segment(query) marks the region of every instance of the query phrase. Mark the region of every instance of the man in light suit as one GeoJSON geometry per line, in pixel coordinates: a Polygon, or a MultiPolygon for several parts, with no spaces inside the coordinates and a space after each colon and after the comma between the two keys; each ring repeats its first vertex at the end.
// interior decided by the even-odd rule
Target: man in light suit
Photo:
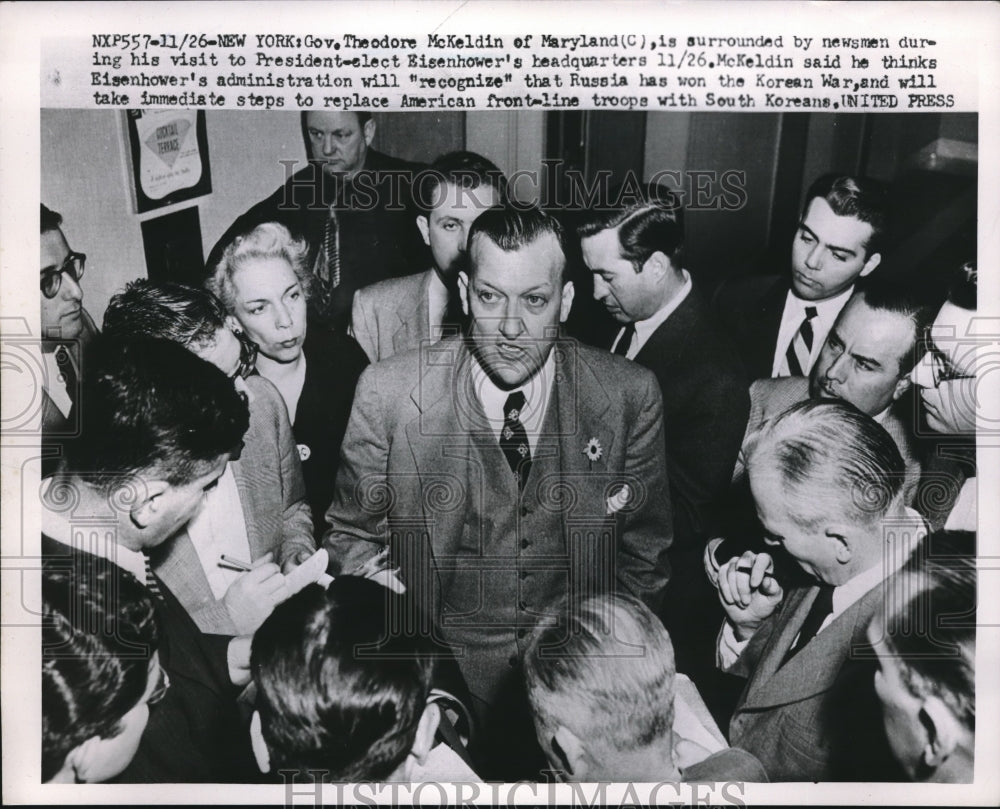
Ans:
{"type": "Polygon", "coordinates": [[[334,500],[326,516],[329,527],[325,539],[334,573],[351,572],[388,545],[402,581],[430,618],[430,629],[454,647],[481,723],[480,742],[504,748],[480,750],[477,769],[485,777],[531,777],[525,763],[500,760],[526,752],[534,736],[519,666],[531,630],[541,617],[556,615],[556,603],[565,595],[624,589],[655,607],[667,583],[671,517],[665,473],[661,395],[654,375],[611,355],[559,338],[559,324],[566,319],[573,301],[573,285],[567,281],[563,229],[555,219],[538,210],[488,210],[471,227],[468,271],[459,275],[464,308],[471,319],[468,339],[450,338],[371,366],[361,377],[344,443],[334,500]]]}
{"type": "Polygon", "coordinates": [[[445,154],[434,162],[414,192],[421,210],[415,222],[431,254],[433,266],[424,273],[385,280],[359,290],[354,297],[350,331],[373,363],[398,353],[419,347],[423,341],[438,340],[449,326],[458,328],[458,273],[467,251],[469,228],[482,212],[506,200],[506,178],[493,163],[477,154],[463,151],[445,154]]]}
{"type": "Polygon", "coordinates": [[[808,375],[832,323],[849,298],[855,281],[872,273],[879,266],[887,213],[887,191],[880,182],[864,177],[826,175],[816,180],[807,192],[804,208],[791,248],[791,273],[732,279],[721,286],[713,299],[721,320],[729,330],[741,354],[749,379],[808,375]]]}
{"type": "Polygon", "coordinates": [[[206,291],[177,284],[139,280],[113,297],[105,314],[104,329],[109,338],[128,340],[143,336],[164,338],[179,342],[226,373],[249,402],[250,422],[240,453],[229,464],[199,512],[172,541],[156,549],[150,556],[154,571],[169,586],[202,631],[224,635],[251,634],[286,595],[283,576],[315,550],[310,513],[299,458],[284,404],[276,389],[260,376],[251,376],[254,353],[229,330],[221,303],[206,291]],[[243,573],[222,559],[222,555],[252,564],[252,569],[243,573]]]}
{"type": "MultiPolygon", "coordinates": [[[[905,467],[904,503],[912,504],[920,474],[920,466],[913,427],[905,421],[908,413],[901,405],[904,397],[911,389],[910,373],[915,364],[917,343],[933,319],[937,303],[907,288],[877,279],[865,279],[857,288],[833,325],[809,377],[766,378],[755,381],[750,390],[751,410],[743,445],[748,446],[749,437],[765,423],[796,403],[807,399],[834,398],[849,402],[879,422],[893,438],[903,458],[905,467]]],[[[741,457],[737,462],[733,476],[734,482],[742,478],[745,468],[741,457]]]]}
{"type": "Polygon", "coordinates": [[[730,742],[757,756],[773,781],[852,780],[893,780],[901,776],[890,755],[872,682],[875,660],[866,642],[865,629],[882,602],[882,583],[904,563],[924,533],[923,521],[902,503],[902,460],[893,440],[883,428],[849,404],[829,401],[801,402],[768,424],[756,439],[747,462],[753,496],[770,545],[780,548],[809,578],[808,584],[789,586],[777,578],[773,554],[748,551],[707,572],[715,580],[727,617],[719,637],[719,666],[749,679],[730,723],[730,742]]]}

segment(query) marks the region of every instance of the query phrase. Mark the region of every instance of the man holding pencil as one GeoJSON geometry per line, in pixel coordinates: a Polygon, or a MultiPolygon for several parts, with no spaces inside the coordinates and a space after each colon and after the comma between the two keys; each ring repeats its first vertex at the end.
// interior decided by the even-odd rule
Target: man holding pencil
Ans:
{"type": "Polygon", "coordinates": [[[880,425],[852,406],[841,402],[813,401],[800,403],[768,424],[753,440],[746,468],[767,544],[776,548],[775,554],[747,552],[708,572],[716,585],[727,617],[719,637],[718,662],[722,670],[749,678],[730,724],[730,742],[760,759],[772,781],[895,780],[902,776],[893,764],[881,723],[873,685],[874,661],[864,630],[882,603],[882,582],[904,563],[924,533],[922,519],[902,503],[903,462],[894,441],[880,425]],[[784,553],[809,577],[806,584],[795,584],[775,570],[775,561],[784,553]]]}

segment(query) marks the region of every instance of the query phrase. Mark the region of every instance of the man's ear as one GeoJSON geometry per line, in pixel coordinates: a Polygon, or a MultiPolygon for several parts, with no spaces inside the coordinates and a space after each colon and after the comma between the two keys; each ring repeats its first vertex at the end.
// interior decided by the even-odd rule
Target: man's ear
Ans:
{"type": "Polygon", "coordinates": [[[902,378],[898,380],[892,394],[892,400],[895,401],[899,399],[906,391],[910,389],[912,382],[909,374],[905,374],[902,378]]]}
{"type": "Polygon", "coordinates": [[[147,481],[144,488],[141,492],[140,496],[130,510],[130,516],[133,523],[141,529],[145,529],[157,518],[162,496],[170,486],[166,481],[147,481]]]}
{"type": "Polygon", "coordinates": [[[672,265],[668,257],[661,251],[655,251],[647,258],[642,267],[642,273],[650,273],[653,277],[658,278],[662,277],[668,270],[672,269],[672,265]]]}
{"type": "Polygon", "coordinates": [[[435,737],[441,718],[439,706],[433,702],[427,704],[419,721],[415,738],[410,754],[417,763],[423,765],[426,761],[429,754],[434,745],[435,737]]]}
{"type": "Polygon", "coordinates": [[[363,134],[366,146],[370,146],[375,134],[376,126],[374,119],[370,119],[363,125],[363,134]]]}
{"type": "Polygon", "coordinates": [[[270,762],[269,751],[262,734],[260,712],[255,710],[252,716],[249,731],[253,753],[260,772],[267,774],[270,770],[270,762]]]}
{"type": "Polygon", "coordinates": [[[826,528],[824,533],[828,540],[835,543],[834,552],[835,557],[839,563],[846,564],[850,562],[853,555],[851,528],[847,525],[843,524],[831,524],[826,528]]]}
{"type": "Polygon", "coordinates": [[[559,725],[552,736],[550,743],[552,751],[560,760],[561,765],[566,769],[567,779],[572,781],[579,780],[585,771],[586,750],[582,741],[570,730],[564,726],[559,725]]]}
{"type": "Polygon", "coordinates": [[[882,257],[880,253],[872,253],[866,261],[860,273],[860,277],[865,277],[875,270],[879,265],[881,263],[882,257]]]}
{"type": "Polygon", "coordinates": [[[930,769],[937,769],[952,755],[963,735],[963,729],[959,720],[942,700],[936,696],[928,696],[924,701],[919,712],[919,718],[926,732],[927,741],[922,754],[922,762],[930,769]]]}
{"type": "Polygon", "coordinates": [[[461,302],[463,311],[466,316],[470,316],[469,296],[470,294],[470,283],[468,275],[465,271],[459,271],[458,276],[459,295],[461,302]]]}
{"type": "Polygon", "coordinates": [[[416,217],[416,223],[424,242],[428,246],[430,246],[429,233],[429,217],[422,214],[416,217]]]}
{"type": "Polygon", "coordinates": [[[564,323],[569,316],[574,298],[575,292],[574,285],[570,280],[563,285],[560,312],[560,323],[564,323]]]}

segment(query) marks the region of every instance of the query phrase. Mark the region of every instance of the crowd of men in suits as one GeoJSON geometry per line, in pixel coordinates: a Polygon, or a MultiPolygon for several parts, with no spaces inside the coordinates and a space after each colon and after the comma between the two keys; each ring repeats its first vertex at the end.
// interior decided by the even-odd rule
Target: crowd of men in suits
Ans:
{"type": "Polygon", "coordinates": [[[569,227],[557,216],[511,198],[502,170],[479,154],[451,152],[424,168],[372,150],[376,122],[366,113],[303,113],[309,165],[234,222],[210,254],[203,288],[140,279],[114,296],[98,332],[81,301],[85,255],[70,250],[58,213],[41,207],[43,383],[43,588],[43,781],[271,781],[290,770],[328,781],[526,779],[677,781],[972,780],[975,730],[975,346],[968,339],[977,308],[975,263],[957,269],[946,301],[878,275],[885,245],[886,189],[874,180],[846,175],[822,177],[808,190],[786,273],[733,279],[712,294],[683,260],[684,211],[673,193],[656,185],[596,202],[569,227]],[[591,274],[594,297],[619,326],[610,344],[593,345],[564,333],[580,272],[591,274]],[[907,616],[947,613],[965,618],[913,632],[907,616]],[[289,584],[319,550],[327,556],[304,588],[289,584]],[[74,526],[80,521],[108,526],[105,540],[74,526]]]}

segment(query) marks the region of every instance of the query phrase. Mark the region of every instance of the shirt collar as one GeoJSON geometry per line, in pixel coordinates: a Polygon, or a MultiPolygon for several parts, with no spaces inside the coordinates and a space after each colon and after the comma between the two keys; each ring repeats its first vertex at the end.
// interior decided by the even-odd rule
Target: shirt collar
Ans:
{"type": "Polygon", "coordinates": [[[817,311],[817,316],[825,320],[829,319],[832,322],[853,293],[855,286],[851,285],[836,296],[820,301],[810,301],[799,298],[791,288],[788,293],[788,303],[804,316],[807,307],[815,307],[817,311]]]}
{"type": "Polygon", "coordinates": [[[887,579],[904,565],[917,545],[926,533],[926,528],[922,517],[915,511],[907,506],[905,520],[906,526],[894,526],[902,529],[888,532],[881,557],[875,565],[857,574],[846,582],[834,588],[833,595],[833,616],[839,615],[873,589],[887,579]]]}
{"type": "Polygon", "coordinates": [[[521,412],[520,422],[529,436],[537,436],[541,429],[541,425],[551,393],[555,370],[554,351],[550,349],[548,357],[540,370],[520,387],[512,390],[503,390],[496,385],[483,368],[475,354],[472,368],[473,382],[475,389],[491,427],[498,435],[504,424],[504,408],[507,398],[518,389],[525,394],[525,404],[521,412]]]}
{"type": "Polygon", "coordinates": [[[686,270],[681,269],[683,280],[681,287],[668,302],[647,319],[635,322],[636,337],[632,345],[641,347],[649,338],[683,302],[690,293],[693,285],[690,275],[686,270]]]}

